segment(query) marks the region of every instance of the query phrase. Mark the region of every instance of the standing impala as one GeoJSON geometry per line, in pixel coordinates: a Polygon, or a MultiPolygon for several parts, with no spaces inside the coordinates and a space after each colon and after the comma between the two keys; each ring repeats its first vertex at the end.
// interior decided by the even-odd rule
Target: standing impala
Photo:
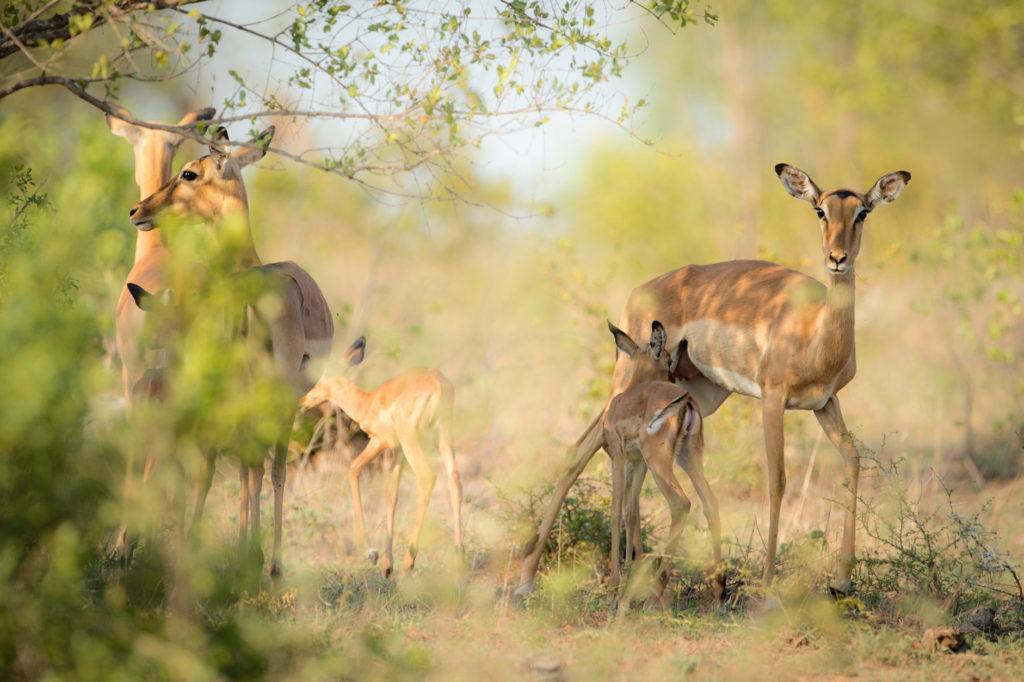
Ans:
{"type": "MultiPolygon", "coordinates": [[[[452,418],[454,391],[452,383],[436,369],[420,369],[406,372],[390,379],[372,391],[365,391],[348,378],[340,376],[323,378],[303,401],[303,406],[313,406],[326,401],[338,407],[369,435],[370,441],[351,464],[349,473],[357,534],[371,562],[376,563],[379,555],[376,549],[371,550],[365,528],[360,490],[360,476],[363,469],[385,451],[401,449],[416,478],[418,490],[417,513],[403,565],[404,571],[413,568],[417,552],[419,536],[425,519],[436,477],[422,448],[421,436],[428,434],[440,453],[448,478],[455,544],[461,551],[463,543],[461,517],[462,490],[452,442],[452,418]]],[[[395,513],[403,461],[396,456],[392,460],[386,494],[386,527],[385,550],[380,569],[384,577],[389,577],[393,568],[392,551],[395,513]]],[[[365,353],[365,338],[359,338],[348,350],[349,363],[355,365],[361,362],[365,353]]]]}
{"type": "MultiPolygon", "coordinates": [[[[700,499],[712,538],[715,569],[721,562],[718,503],[704,476],[702,420],[697,403],[684,389],[665,379],[672,368],[662,357],[669,354],[662,350],[666,334],[659,321],[652,324],[652,336],[648,353],[624,332],[609,323],[617,348],[634,361],[634,373],[642,371],[653,377],[615,396],[605,411],[602,425],[604,446],[612,461],[613,491],[611,520],[611,586],[618,586],[621,572],[619,561],[620,526],[624,496],[626,500],[627,563],[633,560],[641,543],[639,528],[639,498],[645,469],[649,467],[670,509],[671,526],[661,555],[668,557],[673,555],[691,505],[674,474],[673,465],[677,462],[687,473],[700,499]],[[632,470],[627,478],[627,466],[632,470]],[[626,479],[632,484],[626,489],[626,479]]],[[[667,577],[667,564],[659,571],[660,588],[664,587],[667,577]]]]}
{"type": "MultiPolygon", "coordinates": [[[[134,261],[119,295],[115,316],[115,338],[117,350],[122,364],[122,390],[126,408],[130,410],[135,398],[144,396],[158,397],[161,383],[153,378],[159,375],[159,361],[146,353],[139,343],[144,314],[134,303],[127,287],[128,282],[135,282],[151,290],[159,290],[167,287],[165,269],[168,253],[158,229],[147,232],[138,231],[134,261]]],[[[111,132],[129,142],[133,149],[136,182],[142,199],[154,193],[171,178],[174,154],[185,138],[170,132],[131,124],[108,114],[105,119],[111,132]]],[[[203,108],[186,114],[176,125],[183,127],[194,126],[197,122],[211,119],[216,111],[211,108],[203,108]]],[[[126,525],[121,525],[115,542],[114,551],[119,555],[125,551],[126,525]]],[[[125,481],[125,492],[129,493],[134,477],[134,465],[130,461],[125,481]]],[[[146,457],[143,469],[143,479],[147,478],[153,464],[151,457],[146,457]]],[[[125,118],[131,118],[127,111],[122,110],[125,118]]]]}
{"type": "MultiPolygon", "coordinates": [[[[844,523],[838,575],[831,588],[838,593],[849,592],[854,561],[857,490],[860,464],[854,441],[843,420],[837,394],[854,377],[856,366],[854,339],[854,264],[860,249],[865,220],[876,207],[896,200],[912,176],[903,170],[884,175],[865,193],[842,189],[822,192],[806,173],[786,163],[774,167],[787,192],[810,203],[819,222],[827,283],[773,263],[758,261],[731,261],[708,265],[690,265],[665,274],[637,287],[630,296],[619,325],[634,338],[656,318],[666,326],[670,342],[679,344],[675,378],[696,398],[705,417],[710,415],[734,392],[761,398],[768,470],[770,509],[764,580],[768,583],[774,576],[781,500],[785,488],[783,414],[786,409],[813,410],[823,430],[845,459],[844,523]],[[689,369],[688,376],[681,376],[680,368],[689,369]]],[[[540,556],[567,491],[602,443],[600,415],[570,450],[571,466],[561,478],[539,530],[527,550],[517,595],[531,592],[540,556]]],[[[627,388],[629,361],[619,357],[614,368],[611,397],[627,388]]]]}
{"type": "MultiPolygon", "coordinates": [[[[131,221],[142,233],[152,230],[165,212],[198,219],[211,228],[216,240],[233,238],[240,249],[230,252],[229,270],[258,276],[269,282],[278,282],[279,301],[262,311],[259,300],[247,306],[250,333],[262,331],[265,344],[280,379],[294,391],[295,400],[289,413],[273,416],[278,420],[271,475],[274,494],[274,531],[271,576],[280,576],[283,500],[286,471],[287,446],[298,401],[318,381],[330,351],[333,335],[333,320],[328,306],[317,284],[302,268],[291,262],[261,264],[252,241],[248,220],[248,203],[240,169],[264,157],[274,132],[273,126],[262,133],[254,144],[237,148],[229,153],[220,146],[228,141],[226,131],[218,129],[208,155],[185,164],[179,174],[130,210],[131,221]],[[220,234],[225,230],[240,225],[242,229],[230,235],[220,234]]],[[[263,480],[265,455],[261,455],[250,468],[241,457],[240,545],[244,545],[248,536],[258,543],[260,524],[260,494],[263,480]]],[[[194,523],[198,522],[213,473],[213,459],[210,455],[206,475],[198,496],[194,523]]]]}

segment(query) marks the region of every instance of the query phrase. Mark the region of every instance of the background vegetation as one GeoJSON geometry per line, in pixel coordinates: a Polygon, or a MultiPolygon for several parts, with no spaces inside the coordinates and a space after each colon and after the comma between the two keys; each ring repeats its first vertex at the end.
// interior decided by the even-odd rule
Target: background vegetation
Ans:
{"type": "MultiPolygon", "coordinates": [[[[272,155],[246,174],[258,251],[265,261],[296,260],[316,277],[338,317],[336,351],[365,332],[370,350],[357,379],[367,387],[411,366],[437,366],[456,386],[456,446],[466,488],[467,558],[465,567],[451,554],[444,485],[439,483],[417,571],[392,584],[378,578],[354,543],[345,462],[328,452],[314,470],[293,468],[285,508],[285,583],[258,585],[253,566],[233,556],[239,483],[230,457],[219,465],[203,529],[184,566],[167,557],[168,520],[195,450],[185,423],[148,410],[126,423],[118,403],[118,362],[112,351],[113,307],[135,246],[124,212],[137,200],[129,147],[109,133],[98,110],[62,92],[31,87],[5,98],[0,113],[0,174],[6,199],[0,264],[0,677],[57,679],[454,678],[543,676],[760,678],[768,668],[777,674],[1009,678],[1024,668],[1018,569],[1023,564],[1024,236],[1024,10],[1018,3],[932,0],[811,4],[736,1],[714,5],[717,24],[697,24],[674,36],[646,13],[629,25],[628,50],[640,53],[616,88],[628,107],[647,100],[637,129],[656,142],[653,150],[612,125],[558,115],[542,128],[463,148],[435,173],[459,179],[462,202],[407,201],[272,155]],[[810,211],[784,194],[770,168],[778,160],[800,165],[822,185],[867,188],[881,173],[905,167],[915,176],[900,201],[871,216],[858,265],[858,378],[842,392],[844,411],[867,459],[856,597],[835,605],[823,590],[840,529],[834,495],[841,464],[809,413],[786,415],[788,492],[783,507],[784,569],[773,610],[748,578],[759,573],[766,502],[758,402],[734,397],[706,423],[706,468],[722,507],[730,569],[730,603],[723,611],[711,605],[702,570],[710,556],[700,514],[695,512],[667,610],[639,609],[616,624],[604,584],[606,470],[596,458],[550,550],[540,592],[520,611],[508,598],[518,574],[515,551],[528,534],[567,444],[577,437],[606,397],[614,351],[603,320],[616,317],[631,287],[678,265],[740,257],[765,257],[820,276],[819,240],[810,211]],[[167,455],[154,484],[127,504],[120,493],[126,461],[159,436],[167,455]],[[104,551],[127,508],[143,538],[127,572],[108,560],[104,551]],[[957,628],[971,649],[949,660],[936,628],[957,628]],[[177,579],[189,585],[190,607],[182,614],[167,607],[177,579]]],[[[231,68],[215,54],[192,80],[121,85],[121,100],[135,112],[174,121],[184,109],[229,95],[208,83],[231,68]]],[[[653,488],[644,497],[645,524],[655,545],[667,525],[667,511],[653,488]]],[[[215,416],[239,421],[254,407],[220,384],[215,416]]],[[[324,133],[284,121],[277,126],[311,149],[324,133]]],[[[400,531],[408,525],[412,487],[399,507],[400,531]]],[[[201,151],[187,142],[176,164],[201,151]]]]}

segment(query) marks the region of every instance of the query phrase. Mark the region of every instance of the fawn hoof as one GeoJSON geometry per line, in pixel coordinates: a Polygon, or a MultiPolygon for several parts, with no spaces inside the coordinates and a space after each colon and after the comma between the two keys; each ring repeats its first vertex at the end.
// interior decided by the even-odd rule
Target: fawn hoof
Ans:
{"type": "Polygon", "coordinates": [[[378,561],[379,557],[379,552],[375,549],[369,549],[367,552],[367,558],[372,565],[376,565],[378,561]]]}

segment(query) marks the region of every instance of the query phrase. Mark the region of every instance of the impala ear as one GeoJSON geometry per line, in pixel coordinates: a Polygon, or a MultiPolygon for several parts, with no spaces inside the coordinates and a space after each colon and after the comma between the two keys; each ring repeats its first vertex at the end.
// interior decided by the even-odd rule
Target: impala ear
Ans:
{"type": "MultiPolygon", "coordinates": [[[[177,125],[181,127],[187,127],[194,126],[197,122],[210,120],[216,115],[216,110],[211,107],[204,108],[188,112],[178,121],[177,125]]],[[[186,138],[184,136],[178,135],[174,137],[174,146],[176,150],[186,138]]],[[[197,131],[200,135],[203,134],[205,126],[199,126],[197,131]]]]}
{"type": "Polygon", "coordinates": [[[126,118],[131,118],[131,114],[123,107],[114,104],[115,111],[125,118],[123,119],[109,113],[105,114],[105,118],[107,125],[111,132],[117,136],[121,137],[130,143],[135,144],[141,136],[141,131],[139,127],[127,122],[126,118]]]}
{"type": "Polygon", "coordinates": [[[216,110],[211,107],[204,108],[188,112],[180,119],[177,125],[181,127],[191,126],[199,121],[209,121],[215,116],[216,110]]]}
{"type": "Polygon", "coordinates": [[[667,342],[667,333],[661,322],[656,320],[652,322],[650,346],[652,355],[656,358],[661,354],[667,342]]]}
{"type": "Polygon", "coordinates": [[[217,126],[212,132],[208,146],[209,152],[216,162],[218,169],[222,168],[227,155],[223,145],[230,140],[225,126],[217,126]]]}
{"type": "Polygon", "coordinates": [[[137,307],[143,310],[147,310],[150,302],[146,299],[151,299],[152,295],[142,287],[130,281],[126,286],[137,307]]]}
{"type": "Polygon", "coordinates": [[[628,357],[633,358],[638,350],[638,346],[626,333],[608,321],[608,327],[614,338],[616,347],[628,357]]]}
{"type": "Polygon", "coordinates": [[[172,293],[170,289],[164,289],[158,294],[152,294],[141,286],[130,281],[126,286],[138,308],[147,312],[153,312],[171,305],[172,293]]]}
{"type": "Polygon", "coordinates": [[[265,156],[275,133],[275,126],[270,127],[261,132],[253,142],[251,147],[239,147],[231,152],[231,157],[241,166],[245,166],[260,160],[265,156]]]}
{"type": "Polygon", "coordinates": [[[883,203],[890,203],[896,200],[912,177],[906,170],[901,170],[883,175],[865,195],[865,205],[868,210],[872,210],[877,206],[883,203]]]}
{"type": "Polygon", "coordinates": [[[821,194],[818,187],[804,171],[785,163],[780,163],[775,166],[775,171],[788,193],[796,198],[805,200],[816,206],[821,194]]]}
{"type": "Polygon", "coordinates": [[[354,366],[359,364],[364,360],[366,341],[365,336],[361,336],[353,342],[347,350],[345,356],[348,364],[354,366]]]}

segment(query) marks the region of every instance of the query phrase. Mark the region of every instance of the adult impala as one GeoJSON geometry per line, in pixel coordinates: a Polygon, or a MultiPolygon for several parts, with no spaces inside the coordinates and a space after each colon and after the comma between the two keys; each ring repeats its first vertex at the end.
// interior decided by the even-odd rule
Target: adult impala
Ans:
{"type": "MultiPolygon", "coordinates": [[[[118,300],[115,315],[115,343],[122,365],[122,391],[126,408],[130,410],[135,399],[142,396],[157,397],[161,389],[159,380],[160,359],[152,354],[147,354],[139,342],[145,314],[134,304],[127,286],[128,282],[135,282],[151,290],[161,290],[167,287],[165,268],[169,252],[166,248],[159,229],[146,232],[138,231],[133,265],[125,279],[118,300]]],[[[173,157],[185,137],[168,131],[131,124],[124,120],[133,118],[126,110],[122,110],[125,119],[106,114],[106,121],[110,131],[132,145],[135,169],[134,176],[142,199],[154,193],[171,178],[173,157]]],[[[198,122],[211,119],[216,112],[211,107],[188,112],[176,125],[185,128],[195,126],[198,122]]],[[[118,532],[114,547],[115,553],[120,554],[125,550],[126,528],[123,524],[118,532]]],[[[125,481],[125,493],[129,492],[133,482],[134,466],[130,461],[125,481]]],[[[143,469],[144,481],[152,467],[152,458],[146,457],[143,469]]]]}
{"type": "MultiPolygon", "coordinates": [[[[845,459],[844,522],[838,574],[831,585],[836,592],[848,593],[854,563],[856,512],[859,461],[855,444],[844,423],[837,394],[853,378],[856,368],[854,337],[854,265],[861,246],[865,218],[878,206],[896,200],[912,176],[903,170],[883,175],[866,193],[843,189],[822,192],[806,173],[785,163],[774,168],[787,192],[810,203],[819,222],[827,283],[773,263],[758,261],[732,261],[708,265],[689,265],[656,278],[633,290],[618,326],[635,338],[656,319],[664,323],[671,346],[678,343],[675,379],[692,393],[707,418],[734,392],[761,398],[770,494],[769,527],[764,578],[767,583],[774,576],[781,500],[785,488],[783,414],[786,409],[813,410],[823,430],[845,459]]],[[[517,595],[531,592],[540,556],[567,491],[602,443],[600,414],[570,450],[571,466],[561,478],[537,535],[527,548],[517,595]]],[[[629,387],[630,359],[618,357],[612,381],[612,398],[629,387]]]]}
{"type": "MultiPolygon", "coordinates": [[[[291,262],[261,264],[252,240],[248,219],[248,201],[241,173],[243,167],[263,158],[274,132],[273,126],[262,133],[254,143],[226,151],[227,134],[222,127],[217,130],[209,154],[184,165],[179,174],[130,210],[131,221],[141,232],[152,230],[166,212],[198,220],[212,228],[215,245],[222,237],[239,247],[230,251],[229,271],[279,281],[280,300],[270,310],[262,311],[257,301],[247,305],[250,330],[261,328],[279,378],[295,392],[295,401],[289,414],[273,415],[280,420],[277,439],[273,444],[272,478],[274,497],[274,531],[271,575],[277,577],[281,571],[281,537],[287,449],[294,414],[301,396],[314,386],[322,373],[333,339],[333,320],[328,306],[317,284],[302,268],[291,262]],[[230,235],[221,235],[222,230],[241,226],[230,235]]],[[[240,466],[241,497],[240,516],[240,545],[249,537],[259,543],[260,498],[264,469],[262,454],[257,464],[247,465],[243,456],[240,466]]],[[[195,524],[201,514],[203,501],[212,476],[213,458],[210,457],[206,477],[197,500],[195,524]]]]}

